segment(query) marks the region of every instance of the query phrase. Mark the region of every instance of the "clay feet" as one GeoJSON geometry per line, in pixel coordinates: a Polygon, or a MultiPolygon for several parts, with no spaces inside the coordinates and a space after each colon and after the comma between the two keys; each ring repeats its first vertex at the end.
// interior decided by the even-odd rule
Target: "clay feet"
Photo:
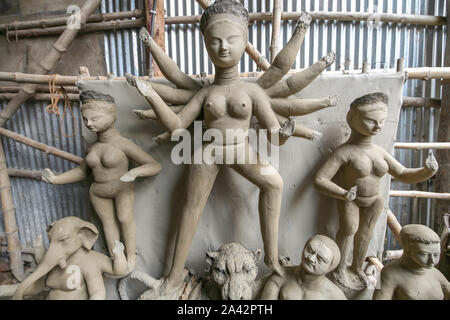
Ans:
{"type": "Polygon", "coordinates": [[[300,32],[300,31],[308,29],[312,20],[312,18],[308,13],[302,12],[298,20],[297,21],[297,26],[295,30],[295,32],[300,32]]]}
{"type": "Polygon", "coordinates": [[[334,63],[336,59],[336,55],[334,51],[330,51],[327,55],[322,58],[322,59],[326,64],[327,67],[334,63]]]}
{"type": "Polygon", "coordinates": [[[337,268],[332,274],[332,276],[337,283],[343,287],[350,289],[355,290],[361,291],[367,288],[369,280],[366,274],[362,271],[355,272],[348,267],[343,268],[337,268]]]}
{"type": "Polygon", "coordinates": [[[280,129],[279,128],[279,133],[281,138],[286,139],[293,135],[293,134],[295,130],[295,118],[291,116],[290,116],[282,125],[280,129]]]}

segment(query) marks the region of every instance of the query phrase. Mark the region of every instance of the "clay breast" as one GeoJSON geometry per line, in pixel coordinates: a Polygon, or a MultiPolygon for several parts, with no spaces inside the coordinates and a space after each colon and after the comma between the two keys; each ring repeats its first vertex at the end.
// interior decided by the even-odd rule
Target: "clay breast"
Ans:
{"type": "Polygon", "coordinates": [[[379,177],[383,177],[387,173],[388,169],[388,165],[384,159],[378,156],[372,157],[366,154],[364,154],[358,157],[351,157],[350,163],[353,169],[357,172],[359,176],[364,177],[369,175],[374,174],[379,177]]]}
{"type": "MultiPolygon", "coordinates": [[[[212,92],[205,100],[204,108],[206,113],[213,119],[217,119],[227,114],[233,118],[238,118],[243,119],[248,118],[252,111],[252,101],[248,95],[244,90],[240,90],[235,88],[234,86],[232,94],[224,94],[224,92],[217,90],[217,92],[212,92]]],[[[227,91],[232,88],[226,88],[227,91]]]]}
{"type": "Polygon", "coordinates": [[[95,168],[101,165],[102,167],[107,168],[113,168],[118,166],[125,161],[127,161],[126,155],[119,149],[113,146],[108,146],[105,148],[92,148],[86,157],[86,162],[90,168],[95,168]]]}

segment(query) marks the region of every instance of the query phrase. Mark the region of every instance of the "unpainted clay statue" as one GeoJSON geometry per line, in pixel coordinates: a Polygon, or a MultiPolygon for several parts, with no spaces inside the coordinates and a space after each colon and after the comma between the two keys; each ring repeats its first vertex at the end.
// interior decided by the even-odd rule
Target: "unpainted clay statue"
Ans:
{"type": "MultiPolygon", "coordinates": [[[[274,272],[282,273],[278,260],[278,230],[283,182],[280,174],[249,145],[247,133],[250,127],[251,116],[255,116],[263,128],[279,136],[279,143],[283,144],[291,135],[295,135],[298,130],[292,116],[280,125],[273,104],[286,115],[290,116],[312,112],[335,103],[334,98],[301,101],[286,98],[301,90],[311,82],[335,60],[335,54],[331,53],[307,69],[281,80],[292,66],[311,19],[309,15],[303,14],[295,31],[288,44],[280,52],[272,65],[259,79],[256,84],[240,80],[238,65],[246,47],[248,36],[248,12],[238,0],[219,0],[204,10],[200,25],[208,54],[215,67],[215,77],[213,83],[204,87],[181,71],[173,61],[156,45],[145,29],[141,29],[141,38],[148,46],[165,77],[179,88],[177,89],[167,87],[163,90],[152,83],[127,75],[127,80],[148,100],[157,119],[168,132],[169,137],[175,130],[187,128],[203,110],[205,128],[219,130],[224,138],[231,132],[236,132],[234,141],[225,141],[218,147],[223,148],[223,154],[232,148],[234,156],[234,164],[226,164],[260,188],[259,201],[259,215],[265,255],[263,260],[274,272]],[[185,106],[177,114],[166,103],[170,103],[182,96],[186,97],[185,106]],[[238,153],[244,154],[246,161],[254,155],[258,163],[236,163],[236,157],[238,153]],[[271,173],[262,176],[261,172],[271,173]],[[190,89],[191,95],[185,93],[190,89]]],[[[161,279],[160,288],[154,293],[177,299],[183,287],[184,267],[197,226],[218,173],[223,165],[214,162],[210,164],[204,163],[188,165],[187,201],[181,213],[181,218],[175,244],[171,270],[166,278],[161,279]]],[[[137,114],[145,118],[145,110],[135,110],[137,114]]],[[[310,132],[308,137],[316,139],[318,135],[310,132]]]]}
{"type": "Polygon", "coordinates": [[[348,140],[336,149],[318,171],[315,178],[315,187],[322,193],[338,200],[339,227],[336,237],[342,256],[340,263],[333,275],[339,284],[349,289],[362,290],[367,286],[367,277],[362,268],[373,232],[377,221],[383,211],[384,203],[380,190],[381,179],[387,173],[404,183],[416,183],[424,181],[434,175],[438,168],[438,164],[432,154],[426,159],[425,167],[412,169],[406,168],[391,155],[382,148],[373,143],[373,137],[381,131],[387,116],[388,97],[382,93],[373,93],[362,96],[352,102],[347,117],[347,122],[351,129],[351,134],[348,140]],[[351,259],[350,269],[347,265],[351,259]]]}
{"type": "Polygon", "coordinates": [[[106,293],[103,277],[103,273],[115,276],[124,276],[127,271],[127,262],[124,252],[124,245],[117,240],[113,249],[113,259],[101,253],[91,250],[98,236],[98,230],[94,225],[77,217],[71,216],[59,220],[51,224],[47,229],[50,240],[50,245],[43,258],[34,272],[25,279],[18,287],[12,299],[22,299],[26,296],[34,296],[44,291],[48,291],[47,300],[104,300],[106,293]]]}
{"type": "Polygon", "coordinates": [[[161,165],[129,139],[123,137],[115,127],[116,116],[116,105],[112,96],[93,91],[84,91],[79,95],[82,105],[81,110],[85,126],[97,135],[97,141],[88,147],[86,157],[80,166],[57,176],[49,169],[45,169],[42,174],[42,178],[45,182],[53,184],[65,184],[79,182],[87,178],[88,168],[92,171],[94,181],[90,187],[89,193],[91,202],[102,223],[108,248],[111,256],[116,241],[120,241],[120,231],[121,231],[127,259],[129,272],[134,269],[136,258],[136,228],[134,216],[134,202],[135,198],[133,181],[138,177],[147,177],[155,175],[161,171],[161,165]],[[129,170],[130,161],[136,162],[139,166],[129,170]]]}
{"type": "Polygon", "coordinates": [[[415,224],[411,224],[403,227],[400,233],[400,241],[403,251],[401,258],[386,265],[381,272],[381,283],[380,288],[375,291],[373,299],[378,300],[450,300],[450,283],[439,270],[433,267],[438,263],[441,249],[440,246],[440,238],[433,230],[423,225],[415,224]]]}
{"type": "Polygon", "coordinates": [[[261,294],[260,299],[265,300],[346,300],[344,293],[331,281],[325,275],[335,269],[340,260],[340,253],[337,244],[331,239],[322,235],[316,235],[309,239],[304,248],[302,253],[301,264],[297,266],[285,266],[285,277],[274,274],[268,278],[261,294]]]}

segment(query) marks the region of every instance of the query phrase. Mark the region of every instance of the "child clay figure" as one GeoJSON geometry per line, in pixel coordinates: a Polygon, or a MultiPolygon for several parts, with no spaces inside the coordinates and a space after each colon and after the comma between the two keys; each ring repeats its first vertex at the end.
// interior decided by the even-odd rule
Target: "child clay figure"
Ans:
{"type": "Polygon", "coordinates": [[[405,168],[386,151],[373,143],[373,137],[379,133],[386,119],[388,98],[384,93],[372,93],[361,97],[352,102],[347,117],[347,121],[351,129],[351,135],[347,142],[337,148],[317,172],[315,179],[315,186],[322,194],[338,199],[339,225],[336,240],[340,248],[342,257],[338,267],[333,274],[337,282],[345,287],[360,290],[367,286],[367,278],[362,269],[370,241],[377,221],[383,210],[384,204],[380,189],[381,178],[387,173],[404,183],[416,183],[424,181],[434,175],[439,167],[435,159],[431,154],[426,160],[425,167],[414,169],[405,168]],[[347,263],[352,260],[351,266],[349,269],[347,263]],[[353,246],[353,258],[351,255],[353,246]]]}
{"type": "Polygon", "coordinates": [[[316,235],[308,240],[302,252],[301,264],[298,266],[285,266],[285,277],[274,274],[268,278],[261,295],[260,299],[265,300],[346,300],[344,293],[332,282],[325,275],[335,269],[340,260],[340,253],[337,244],[331,239],[322,235],[316,235]]]}
{"type": "Polygon", "coordinates": [[[92,224],[76,217],[70,216],[59,220],[51,224],[47,229],[50,240],[50,245],[42,260],[38,265],[37,269],[19,285],[12,299],[22,299],[26,296],[33,296],[48,290],[47,300],[104,300],[106,292],[102,273],[120,276],[126,275],[127,269],[127,262],[124,252],[124,245],[117,240],[113,249],[113,260],[105,255],[91,250],[98,236],[98,229],[92,224]]]}
{"type": "Polygon", "coordinates": [[[400,259],[387,264],[381,271],[381,283],[380,288],[375,291],[373,299],[378,300],[450,300],[450,283],[439,270],[433,267],[438,263],[440,254],[440,237],[432,230],[426,226],[415,224],[411,224],[403,227],[400,233],[400,242],[403,249],[403,254],[400,259]]]}
{"type": "MultiPolygon", "coordinates": [[[[262,160],[255,150],[249,145],[247,133],[250,126],[250,120],[253,114],[264,128],[279,135],[281,145],[296,132],[294,118],[287,119],[281,126],[271,105],[272,97],[289,116],[299,112],[311,112],[335,103],[334,99],[322,99],[293,102],[285,98],[296,93],[312,81],[335,60],[333,52],[306,70],[293,75],[285,80],[280,81],[292,66],[311,19],[308,15],[302,15],[297,28],[287,46],[282,50],[269,70],[259,78],[258,83],[240,81],[238,65],[248,41],[248,12],[238,0],[218,0],[204,11],[200,25],[205,41],[207,52],[215,67],[215,78],[213,83],[204,87],[178,69],[176,64],[156,45],[145,29],[141,29],[141,38],[148,46],[165,77],[179,88],[177,89],[162,88],[127,74],[127,79],[149,102],[158,120],[170,134],[179,129],[185,129],[194,121],[203,109],[206,128],[219,130],[226,138],[226,131],[236,133],[237,139],[233,141],[223,141],[223,151],[234,149],[234,163],[229,166],[260,188],[259,203],[259,214],[265,253],[264,261],[275,272],[282,273],[278,260],[278,224],[280,212],[283,183],[281,176],[270,164],[262,160]],[[249,159],[249,154],[256,154],[257,164],[236,164],[236,156],[239,152],[249,159]],[[180,97],[185,97],[185,107],[177,114],[166,104],[175,100],[182,105],[180,97]],[[185,90],[190,90],[192,95],[187,94],[185,90]],[[262,175],[262,171],[272,174],[262,175]]],[[[221,165],[215,162],[211,164],[203,163],[188,165],[188,185],[189,195],[183,209],[179,226],[171,269],[167,278],[161,280],[161,290],[155,288],[155,296],[177,299],[183,287],[184,266],[197,225],[221,165]]],[[[135,110],[136,114],[145,118],[145,110],[135,110]]]]}
{"type": "Polygon", "coordinates": [[[57,176],[49,168],[43,171],[42,178],[45,182],[55,184],[63,184],[79,182],[86,178],[88,168],[92,170],[94,180],[90,188],[90,200],[102,223],[108,248],[112,257],[112,249],[116,241],[120,241],[120,230],[121,230],[130,272],[134,268],[136,259],[136,228],[134,216],[134,188],[133,181],[138,177],[146,177],[155,175],[161,171],[161,165],[131,141],[121,136],[115,127],[116,115],[116,105],[112,96],[93,91],[86,91],[79,94],[82,105],[81,110],[85,126],[90,130],[97,133],[97,141],[89,146],[85,159],[80,166],[57,176]],[[129,170],[129,160],[136,162],[140,166],[129,170]]]}

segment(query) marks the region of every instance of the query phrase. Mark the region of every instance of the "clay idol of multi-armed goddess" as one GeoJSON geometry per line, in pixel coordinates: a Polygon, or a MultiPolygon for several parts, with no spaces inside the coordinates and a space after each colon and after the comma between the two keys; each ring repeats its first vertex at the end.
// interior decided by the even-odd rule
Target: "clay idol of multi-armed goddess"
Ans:
{"type": "MultiPolygon", "coordinates": [[[[284,49],[279,53],[271,67],[254,84],[240,80],[238,65],[248,41],[248,12],[238,0],[219,0],[204,10],[200,24],[208,54],[215,67],[215,75],[214,82],[203,87],[197,82],[179,70],[176,64],[154,42],[145,29],[141,30],[140,37],[148,46],[165,77],[179,88],[176,89],[152,83],[127,75],[127,80],[147,99],[153,110],[135,110],[137,114],[143,118],[149,118],[152,113],[167,131],[166,137],[178,129],[186,129],[204,109],[204,123],[207,129],[217,129],[225,138],[229,132],[249,132],[251,116],[255,116],[263,128],[278,136],[280,145],[284,143],[290,135],[294,135],[315,139],[318,133],[295,124],[293,118],[282,118],[309,113],[335,104],[335,99],[331,97],[323,99],[305,100],[285,98],[296,93],[312,81],[334,61],[335,55],[331,53],[307,69],[280,81],[292,66],[311,19],[309,15],[303,14],[291,39],[284,49]],[[187,104],[182,108],[177,108],[178,114],[168,104],[187,104]]],[[[278,230],[283,184],[280,174],[250,146],[247,134],[233,134],[235,138],[231,141],[224,140],[216,150],[224,155],[233,150],[234,160],[232,164],[223,162],[260,188],[259,201],[259,215],[265,254],[264,262],[277,273],[282,273],[278,260],[278,230]],[[245,163],[236,163],[237,155],[245,155],[245,163]],[[249,156],[254,155],[255,163],[248,163],[249,156]]],[[[167,277],[160,280],[160,286],[155,289],[155,297],[175,298],[183,287],[184,267],[198,222],[201,216],[217,175],[222,165],[216,161],[207,164],[204,160],[202,164],[192,164],[188,166],[187,201],[184,205],[175,244],[174,255],[170,272],[167,277]]]]}
{"type": "Polygon", "coordinates": [[[426,160],[425,167],[409,169],[404,167],[391,155],[382,148],[373,143],[373,137],[379,133],[386,119],[388,98],[384,93],[373,93],[362,96],[351,103],[347,116],[347,121],[351,129],[351,135],[347,142],[336,149],[318,171],[315,180],[315,186],[321,192],[338,200],[339,228],[336,237],[341,253],[341,261],[334,273],[336,281],[347,288],[356,289],[363,289],[367,284],[368,280],[362,269],[370,241],[377,221],[383,210],[384,202],[380,190],[381,179],[387,173],[404,183],[416,183],[424,181],[434,175],[439,167],[435,159],[431,154],[426,160]],[[351,268],[348,268],[347,263],[352,260],[351,268]],[[353,245],[353,258],[351,255],[353,245]]]}
{"type": "Polygon", "coordinates": [[[94,181],[90,187],[89,193],[91,202],[102,223],[109,251],[112,257],[116,241],[120,241],[120,231],[122,231],[122,236],[128,263],[128,272],[135,268],[136,256],[136,228],[134,216],[134,186],[133,181],[138,177],[146,177],[155,175],[161,171],[161,165],[129,139],[123,137],[115,127],[116,116],[116,105],[113,97],[96,91],[84,91],[79,95],[82,105],[81,110],[84,123],[88,129],[97,134],[97,141],[89,146],[85,159],[80,166],[57,176],[49,168],[43,171],[42,178],[45,182],[53,184],[65,184],[79,182],[87,178],[88,168],[92,171],[94,181]],[[129,170],[129,161],[135,161],[139,166],[129,170]]]}

